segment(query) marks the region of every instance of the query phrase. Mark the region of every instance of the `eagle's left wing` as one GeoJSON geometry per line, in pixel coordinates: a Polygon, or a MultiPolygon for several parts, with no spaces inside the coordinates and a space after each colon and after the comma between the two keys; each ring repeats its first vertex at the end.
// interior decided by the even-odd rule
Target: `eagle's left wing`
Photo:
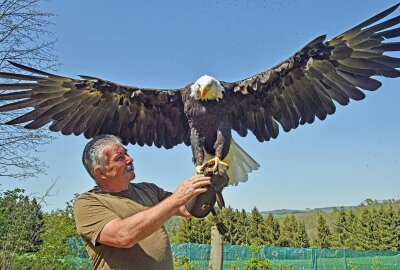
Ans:
{"type": "Polygon", "coordinates": [[[259,141],[265,141],[278,136],[279,128],[278,122],[286,132],[296,128],[299,124],[312,123],[316,117],[323,120],[329,115],[335,112],[334,100],[341,105],[347,105],[351,99],[356,100],[361,100],[366,96],[360,89],[371,91],[376,90],[382,85],[371,76],[400,77],[400,72],[396,68],[400,67],[400,59],[384,55],[385,52],[394,51],[400,51],[400,42],[385,43],[384,40],[400,36],[400,28],[389,29],[399,24],[400,16],[372,25],[392,13],[400,5],[396,5],[386,10],[329,41],[325,42],[325,36],[318,37],[285,61],[271,69],[253,76],[247,79],[231,83],[221,82],[226,90],[225,97],[228,103],[226,115],[231,125],[241,136],[245,136],[248,130],[252,131],[259,141]]]}

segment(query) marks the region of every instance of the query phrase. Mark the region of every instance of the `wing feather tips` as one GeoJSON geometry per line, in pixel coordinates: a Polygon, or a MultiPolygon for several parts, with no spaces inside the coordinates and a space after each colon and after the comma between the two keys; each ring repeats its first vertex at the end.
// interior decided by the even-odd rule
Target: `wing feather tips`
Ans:
{"type": "Polygon", "coordinates": [[[29,98],[32,94],[33,93],[30,89],[30,91],[20,91],[16,92],[6,93],[0,95],[0,100],[16,100],[20,99],[29,98]]]}
{"type": "Polygon", "coordinates": [[[37,102],[33,100],[26,99],[24,100],[19,101],[11,103],[10,103],[0,106],[0,112],[5,112],[10,111],[17,110],[30,107],[34,107],[35,106],[37,102]]]}
{"type": "Polygon", "coordinates": [[[22,115],[7,122],[5,124],[9,125],[13,125],[25,123],[33,120],[37,118],[42,112],[43,111],[38,110],[34,110],[22,115]]]}
{"type": "Polygon", "coordinates": [[[339,35],[335,38],[332,40],[340,39],[344,36],[350,36],[352,32],[353,34],[357,32],[361,29],[373,24],[374,23],[389,15],[397,9],[400,4],[397,4],[387,9],[357,25],[343,33],[344,34],[339,35]]]}

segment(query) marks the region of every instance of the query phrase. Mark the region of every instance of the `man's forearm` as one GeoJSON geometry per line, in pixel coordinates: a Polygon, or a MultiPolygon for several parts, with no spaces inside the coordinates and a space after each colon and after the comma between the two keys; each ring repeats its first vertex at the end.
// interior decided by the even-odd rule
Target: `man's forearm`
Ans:
{"type": "Polygon", "coordinates": [[[187,179],[180,184],[175,192],[158,204],[146,210],[129,217],[122,219],[115,219],[106,224],[99,236],[98,242],[111,246],[125,248],[131,247],[157,230],[169,219],[173,216],[179,214],[185,216],[188,214],[185,209],[182,208],[191,198],[206,191],[205,185],[206,186],[211,184],[210,177],[200,175],[196,175],[187,179]]]}
{"type": "Polygon", "coordinates": [[[170,218],[180,212],[180,206],[175,203],[173,198],[170,196],[158,204],[148,209],[126,218],[122,219],[116,219],[107,224],[103,229],[99,237],[99,242],[108,245],[123,248],[127,248],[131,247],[141,240],[152,234],[157,230],[170,218]]]}

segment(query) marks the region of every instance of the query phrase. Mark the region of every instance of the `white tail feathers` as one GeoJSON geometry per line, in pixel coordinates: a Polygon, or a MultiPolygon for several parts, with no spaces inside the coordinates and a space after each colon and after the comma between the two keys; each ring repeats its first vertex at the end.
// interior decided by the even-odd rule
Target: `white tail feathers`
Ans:
{"type": "MultiPolygon", "coordinates": [[[[227,172],[228,176],[229,176],[229,180],[228,185],[238,185],[239,182],[246,182],[248,179],[248,174],[254,170],[258,169],[260,165],[247,153],[232,139],[230,147],[228,154],[223,161],[229,164],[229,168],[227,172]]],[[[206,153],[206,161],[214,157],[206,153]]]]}

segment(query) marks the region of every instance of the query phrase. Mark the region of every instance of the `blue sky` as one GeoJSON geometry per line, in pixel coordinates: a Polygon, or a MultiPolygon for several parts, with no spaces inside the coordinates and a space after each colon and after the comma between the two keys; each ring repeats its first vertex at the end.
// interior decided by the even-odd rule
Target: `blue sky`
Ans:
{"type": "MultiPolygon", "coordinates": [[[[73,77],[79,74],[90,75],[124,84],[160,88],[180,88],[196,80],[199,76],[207,74],[224,81],[236,81],[267,69],[284,60],[316,36],[327,34],[329,39],[393,5],[396,1],[365,0],[355,1],[184,1],[88,1],[68,0],[46,4],[45,8],[57,14],[52,28],[59,40],[56,53],[63,64],[57,74],[73,77]]],[[[225,201],[234,208],[249,210],[255,206],[261,210],[314,208],[330,206],[356,205],[368,198],[379,199],[400,198],[400,113],[398,109],[400,79],[383,79],[383,87],[376,92],[367,93],[367,98],[360,102],[351,102],[349,106],[338,108],[336,113],[325,120],[301,127],[288,133],[281,131],[278,139],[260,144],[251,133],[245,138],[234,135],[238,143],[259,162],[261,168],[250,175],[248,182],[224,189],[225,201]]],[[[47,175],[22,182],[11,180],[3,181],[0,188],[4,190],[16,187],[26,188],[27,193],[43,194],[53,181],[58,179],[47,202],[46,210],[61,208],[76,194],[88,190],[94,185],[81,164],[81,153],[87,140],[81,137],[59,135],[51,144],[44,146],[40,156],[49,166],[47,175]]],[[[194,172],[190,148],[182,145],[169,150],[128,145],[128,150],[135,160],[136,181],[150,181],[167,190],[174,191],[179,183],[194,172]]]]}

